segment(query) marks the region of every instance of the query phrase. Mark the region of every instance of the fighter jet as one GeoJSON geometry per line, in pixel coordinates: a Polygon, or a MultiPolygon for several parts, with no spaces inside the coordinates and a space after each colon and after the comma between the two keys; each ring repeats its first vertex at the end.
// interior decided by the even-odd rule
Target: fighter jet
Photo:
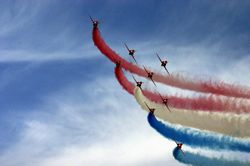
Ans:
{"type": "Polygon", "coordinates": [[[169,75],[170,75],[169,71],[167,70],[166,66],[168,62],[167,60],[162,60],[158,54],[157,52],[156,54],[158,58],[161,63],[161,66],[164,67],[164,68],[169,75]]]}
{"type": "Polygon", "coordinates": [[[162,100],[162,103],[165,105],[169,112],[171,112],[171,111],[168,105],[168,98],[164,98],[158,91],[158,93],[162,100]]]}
{"type": "Polygon", "coordinates": [[[135,52],[135,50],[133,49],[129,49],[126,43],[124,43],[125,46],[128,51],[129,55],[132,57],[136,64],[138,64],[134,56],[135,52]]]}
{"type": "Polygon", "coordinates": [[[156,86],[155,81],[154,83],[153,77],[154,73],[153,72],[149,72],[143,65],[145,72],[146,72],[148,76],[147,77],[152,81],[155,86],[156,86]]]}
{"type": "Polygon", "coordinates": [[[144,102],[150,113],[154,113],[155,109],[156,108],[151,108],[146,104],[148,103],[144,102]]]}
{"type": "Polygon", "coordinates": [[[92,21],[94,29],[95,28],[97,28],[99,23],[97,20],[93,20],[91,16],[89,16],[91,21],[92,21]]]}
{"type": "Polygon", "coordinates": [[[182,151],[180,152],[182,152],[184,156],[184,153],[181,148],[182,148],[183,143],[182,145],[182,143],[178,143],[175,141],[176,144],[178,149],[182,151]]]}
{"type": "Polygon", "coordinates": [[[142,90],[142,88],[141,87],[143,82],[141,81],[137,81],[133,75],[132,76],[133,78],[138,87],[142,90]]]}

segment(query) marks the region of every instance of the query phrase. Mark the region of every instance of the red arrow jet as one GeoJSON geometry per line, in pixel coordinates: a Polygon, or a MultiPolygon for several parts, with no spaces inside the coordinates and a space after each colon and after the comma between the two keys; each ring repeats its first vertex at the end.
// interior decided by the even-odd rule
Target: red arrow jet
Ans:
{"type": "Polygon", "coordinates": [[[97,28],[99,23],[97,20],[93,20],[91,16],[89,16],[91,21],[92,21],[94,29],[95,28],[97,28]]]}
{"type": "Polygon", "coordinates": [[[133,75],[132,76],[138,87],[142,90],[142,88],[141,87],[143,82],[141,81],[137,81],[133,75]]]}
{"type": "Polygon", "coordinates": [[[182,151],[180,152],[182,152],[184,156],[184,153],[181,148],[182,148],[183,143],[182,145],[182,143],[178,143],[175,141],[176,144],[178,149],[182,151]]]}
{"type": "Polygon", "coordinates": [[[164,68],[169,75],[170,75],[169,71],[167,70],[166,66],[168,62],[167,60],[162,60],[158,54],[157,52],[156,54],[158,58],[161,63],[161,66],[164,67],[164,68]]]}
{"type": "Polygon", "coordinates": [[[150,113],[154,113],[155,109],[156,108],[151,108],[146,104],[148,103],[144,102],[146,106],[150,112],[150,113]]]}
{"type": "Polygon", "coordinates": [[[153,72],[149,72],[143,65],[145,72],[146,72],[148,76],[147,77],[152,81],[155,86],[156,86],[155,81],[154,83],[153,77],[154,73],[153,72]]]}
{"type": "Polygon", "coordinates": [[[134,56],[135,52],[135,50],[133,49],[129,49],[126,43],[124,43],[125,46],[128,51],[129,55],[132,57],[136,64],[138,64],[134,56]]]}
{"type": "Polygon", "coordinates": [[[171,111],[168,105],[168,100],[170,99],[166,98],[164,98],[158,91],[160,98],[161,96],[162,102],[164,105],[165,105],[169,112],[171,112],[171,111]]]}

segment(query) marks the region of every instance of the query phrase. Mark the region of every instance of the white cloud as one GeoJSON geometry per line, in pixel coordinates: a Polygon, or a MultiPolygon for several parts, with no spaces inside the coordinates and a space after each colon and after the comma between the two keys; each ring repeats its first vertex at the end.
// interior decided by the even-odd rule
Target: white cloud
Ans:
{"type": "Polygon", "coordinates": [[[128,96],[119,86],[113,78],[99,78],[86,86],[78,85],[72,85],[65,89],[49,96],[44,99],[44,106],[31,114],[27,114],[24,127],[21,132],[19,140],[3,153],[0,157],[1,164],[8,166],[24,165],[29,166],[36,164],[41,166],[60,165],[70,165],[74,166],[85,165],[152,165],[158,162],[160,166],[166,163],[172,163],[178,165],[176,161],[172,158],[172,149],[175,145],[159,135],[147,124],[146,113],[141,111],[135,102],[132,96],[128,96]]]}
{"type": "Polygon", "coordinates": [[[37,1],[31,1],[28,3],[24,3],[23,1],[19,0],[18,0],[14,2],[9,2],[9,5],[7,5],[1,8],[0,23],[2,25],[0,28],[0,36],[4,36],[9,34],[21,28],[27,24],[29,24],[32,20],[33,19],[38,16],[39,13],[47,7],[47,3],[44,1],[41,3],[37,1]]]}
{"type": "Polygon", "coordinates": [[[94,145],[88,148],[83,147],[85,146],[70,147],[66,148],[62,153],[46,160],[40,164],[41,166],[60,165],[64,166],[69,165],[75,166],[82,165],[91,165],[95,166],[100,165],[104,166],[105,165],[155,165],[155,163],[162,163],[159,165],[164,165],[171,162],[171,165],[177,165],[169,153],[171,151],[170,147],[166,146],[168,142],[163,140],[160,136],[149,136],[147,132],[139,132],[141,133],[131,135],[127,135],[127,138],[121,138],[120,140],[106,143],[106,142],[99,144],[94,145]]]}
{"type": "Polygon", "coordinates": [[[0,62],[35,62],[59,60],[75,59],[79,59],[86,58],[86,59],[99,57],[98,55],[98,51],[97,51],[92,43],[90,44],[85,44],[82,48],[74,50],[75,51],[60,51],[60,50],[52,52],[45,52],[41,51],[41,52],[33,50],[0,50],[1,58],[0,57],[0,62]]]}

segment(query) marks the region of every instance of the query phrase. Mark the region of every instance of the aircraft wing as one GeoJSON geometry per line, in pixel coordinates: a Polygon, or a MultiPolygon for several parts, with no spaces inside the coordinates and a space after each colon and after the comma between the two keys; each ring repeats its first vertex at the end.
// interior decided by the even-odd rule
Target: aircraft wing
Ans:
{"type": "Polygon", "coordinates": [[[148,106],[146,102],[144,102],[149,111],[150,111],[150,107],[148,106]]]}
{"type": "Polygon", "coordinates": [[[137,81],[133,75],[132,76],[133,80],[137,83],[137,81]]]}
{"type": "Polygon", "coordinates": [[[89,17],[92,22],[93,24],[94,22],[93,18],[89,15],[89,17]]]}
{"type": "Polygon", "coordinates": [[[167,69],[165,65],[164,67],[165,69],[168,74],[169,75],[170,75],[169,71],[167,69]]]}
{"type": "Polygon", "coordinates": [[[151,80],[156,87],[156,84],[152,78],[151,79],[151,80]]]}
{"type": "Polygon", "coordinates": [[[143,67],[147,74],[149,73],[145,67],[144,65],[143,67]]]}
{"type": "Polygon", "coordinates": [[[129,49],[126,43],[124,43],[125,46],[128,51],[129,51],[129,49]]]}
{"type": "Polygon", "coordinates": [[[136,60],[133,55],[131,55],[136,64],[138,64],[136,60]]]}
{"type": "Polygon", "coordinates": [[[159,56],[157,52],[156,54],[160,62],[162,62],[161,58],[159,56]]]}

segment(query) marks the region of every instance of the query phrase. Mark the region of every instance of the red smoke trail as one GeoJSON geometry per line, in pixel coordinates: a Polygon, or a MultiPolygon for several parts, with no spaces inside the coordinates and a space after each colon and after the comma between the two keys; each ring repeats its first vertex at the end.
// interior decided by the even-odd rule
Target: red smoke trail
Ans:
{"type": "MultiPolygon", "coordinates": [[[[182,76],[176,75],[166,76],[156,73],[155,72],[154,77],[153,76],[154,81],[160,82],[165,84],[183,89],[193,90],[194,91],[208,93],[219,94],[221,95],[234,97],[249,98],[250,100],[250,89],[247,87],[232,85],[221,82],[204,81],[194,80],[189,79],[182,76]]],[[[130,72],[147,78],[146,72],[141,68],[131,63],[130,63],[121,57],[108,46],[102,38],[99,30],[98,27],[94,27],[96,28],[93,28],[92,36],[94,43],[99,50],[103,54],[113,62],[115,63],[119,62],[121,63],[121,67],[130,72]]]]}
{"type": "MultiPolygon", "coordinates": [[[[217,95],[211,95],[207,96],[204,96],[196,98],[190,98],[170,96],[164,96],[169,99],[169,106],[180,109],[184,109],[211,111],[226,112],[245,113],[249,113],[250,111],[250,105],[245,102],[241,102],[233,100],[229,98],[224,97],[224,98],[216,96],[217,95]]],[[[134,95],[134,91],[135,85],[128,80],[127,79],[124,74],[121,67],[116,67],[115,70],[115,74],[118,81],[123,88],[129,93],[133,95],[134,95]]],[[[143,90],[143,94],[152,101],[159,103],[162,103],[162,99],[159,95],[146,90],[143,90]]]]}

